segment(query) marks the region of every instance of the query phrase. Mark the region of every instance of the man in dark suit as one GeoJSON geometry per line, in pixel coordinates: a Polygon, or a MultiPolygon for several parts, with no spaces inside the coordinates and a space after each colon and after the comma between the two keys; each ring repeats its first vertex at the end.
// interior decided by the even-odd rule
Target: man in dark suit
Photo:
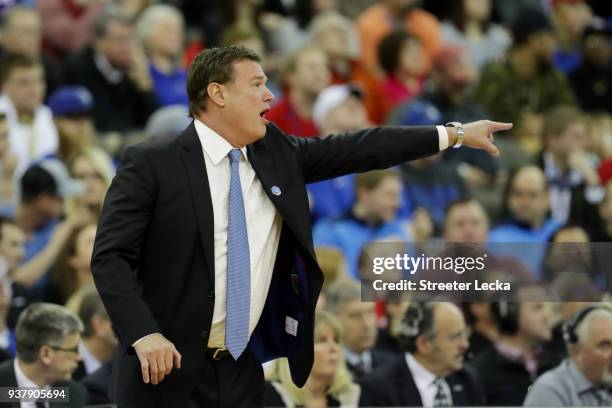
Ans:
{"type": "Polygon", "coordinates": [[[92,273],[121,345],[113,370],[113,395],[120,406],[136,407],[194,406],[261,407],[264,384],[261,363],[282,356],[287,356],[295,384],[303,386],[313,364],[313,316],[323,277],[315,258],[305,184],[349,173],[393,166],[401,162],[431,154],[459,142],[499,154],[492,142],[492,133],[512,126],[485,121],[464,125],[462,131],[452,127],[378,128],[326,138],[299,139],[285,134],[264,118],[274,97],[265,85],[266,77],[255,53],[242,47],[208,48],[194,59],[188,77],[188,93],[194,122],[177,138],[146,142],[126,149],[104,204],[92,258],[92,273]]]}
{"type": "Polygon", "coordinates": [[[396,356],[386,351],[374,348],[377,338],[376,312],[374,302],[361,302],[361,288],[359,283],[352,279],[340,279],[328,287],[326,291],[326,310],[338,317],[343,329],[341,339],[344,359],[355,380],[359,379],[373,370],[388,363],[396,356]]]}
{"type": "Polygon", "coordinates": [[[360,406],[423,406],[427,407],[448,406],[476,406],[484,404],[484,394],[474,373],[463,366],[463,357],[468,348],[467,331],[462,312],[452,303],[414,302],[408,308],[400,328],[398,338],[402,347],[406,351],[405,355],[365,377],[361,383],[362,388],[360,406]]]}
{"type": "MultiPolygon", "coordinates": [[[[0,387],[22,388],[29,387],[35,388],[54,387],[68,387],[68,402],[48,401],[45,406],[43,401],[38,401],[36,407],[84,407],[86,402],[86,392],[84,387],[70,379],[79,359],[78,346],[83,328],[79,318],[62,306],[46,303],[36,303],[31,305],[22,312],[16,327],[16,338],[17,358],[6,361],[0,365],[0,387]]],[[[19,401],[8,406],[15,408],[19,408],[19,401]]]]}

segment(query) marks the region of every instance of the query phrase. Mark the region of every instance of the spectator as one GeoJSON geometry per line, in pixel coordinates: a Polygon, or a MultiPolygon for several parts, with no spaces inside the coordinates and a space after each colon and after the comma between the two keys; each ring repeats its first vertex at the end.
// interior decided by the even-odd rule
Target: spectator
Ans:
{"type": "Polygon", "coordinates": [[[359,174],[355,177],[355,189],[356,201],[350,212],[339,218],[323,220],[316,225],[313,231],[314,243],[318,246],[331,246],[341,250],[347,262],[349,276],[358,280],[358,259],[362,248],[367,242],[385,239],[392,239],[403,242],[411,241],[408,231],[397,218],[396,214],[400,204],[401,192],[401,183],[399,174],[392,170],[380,170],[359,174]]]}
{"type": "Polygon", "coordinates": [[[571,355],[555,368],[539,377],[529,391],[523,405],[544,407],[545,406],[610,406],[612,402],[612,370],[610,361],[612,360],[612,310],[602,306],[590,306],[580,311],[565,326],[565,340],[571,355]]]}
{"type": "Polygon", "coordinates": [[[0,364],[0,382],[3,386],[15,388],[31,387],[37,389],[41,389],[51,386],[60,387],[68,387],[69,403],[68,407],[85,407],[86,392],[80,384],[70,380],[80,358],[78,347],[83,326],[79,318],[60,306],[47,303],[38,303],[32,305],[25,310],[20,317],[16,328],[16,338],[17,358],[0,364]]]}
{"type": "Polygon", "coordinates": [[[9,144],[11,152],[17,157],[17,163],[13,178],[16,184],[24,172],[33,162],[54,154],[58,147],[58,140],[57,131],[53,122],[50,110],[42,104],[45,92],[45,84],[42,67],[40,61],[32,57],[21,55],[7,55],[0,65],[0,84],[2,91],[0,98],[0,112],[6,113],[9,129],[9,144]]]}
{"type": "Polygon", "coordinates": [[[62,300],[67,308],[74,313],[78,314],[82,300],[94,283],[90,265],[96,231],[96,224],[88,224],[75,231],[75,232],[68,243],[67,248],[55,265],[54,276],[57,285],[61,292],[62,300]]]}
{"type": "Polygon", "coordinates": [[[377,0],[374,4],[361,13],[357,20],[357,25],[362,47],[362,60],[366,67],[380,75],[379,61],[377,59],[377,49],[381,40],[395,28],[404,28],[411,34],[419,38],[425,52],[423,63],[423,72],[428,72],[431,60],[438,51],[440,44],[440,25],[437,19],[432,15],[420,8],[417,0],[377,0]]]}
{"type": "Polygon", "coordinates": [[[478,373],[482,381],[486,396],[486,404],[490,406],[514,406],[521,405],[530,386],[537,375],[539,346],[552,338],[552,316],[549,303],[542,301],[536,301],[538,288],[526,286],[520,289],[515,287],[514,296],[511,300],[501,300],[492,304],[493,315],[498,327],[500,335],[495,345],[474,358],[471,363],[478,373]]]}
{"type": "Polygon", "coordinates": [[[68,216],[74,213],[78,212],[90,222],[97,223],[104,198],[114,175],[114,167],[110,157],[105,151],[95,146],[91,146],[75,152],[70,158],[67,163],[72,177],[84,183],[85,191],[82,196],[74,197],[67,200],[65,209],[68,216]]]}
{"type": "Polygon", "coordinates": [[[62,163],[57,160],[45,160],[36,165],[29,168],[21,179],[21,198],[16,207],[7,211],[28,238],[25,243],[25,254],[21,266],[14,271],[13,279],[31,289],[33,299],[41,299],[45,296],[49,296],[50,282],[49,269],[53,264],[73,231],[83,222],[80,213],[73,215],[64,221],[59,221],[65,198],[82,194],[84,187],[81,183],[70,178],[66,169],[62,163]]]}
{"type": "MultiPolygon", "coordinates": [[[[15,336],[14,332],[8,323],[8,317],[11,307],[11,301],[12,289],[8,274],[10,273],[0,250],[0,363],[10,358],[15,356],[16,351],[15,336]]],[[[3,224],[0,224],[0,229],[3,229],[3,224]]],[[[0,240],[2,240],[2,236],[0,234],[0,240]]]]}
{"type": "Polygon", "coordinates": [[[158,108],[158,102],[154,92],[153,85],[145,55],[134,35],[130,18],[114,8],[106,8],[94,21],[94,41],[92,47],[87,47],[69,57],[65,65],[66,83],[84,86],[92,93],[94,101],[93,117],[96,129],[103,131],[115,131],[124,132],[143,127],[150,114],[158,108]],[[121,106],[120,110],[115,108],[121,106]]]}
{"type": "Polygon", "coordinates": [[[612,115],[612,86],[609,79],[612,75],[612,49],[610,45],[612,41],[612,30],[603,19],[595,18],[587,27],[582,38],[582,50],[583,56],[581,65],[571,74],[570,81],[582,108],[589,112],[600,110],[612,115]]]}
{"type": "Polygon", "coordinates": [[[558,47],[553,56],[553,63],[556,68],[567,75],[571,74],[580,64],[582,58],[582,54],[579,47],[581,38],[586,27],[592,17],[592,12],[588,4],[585,0],[553,0],[553,15],[556,25],[556,30],[558,47]]]}
{"type": "Polygon", "coordinates": [[[441,28],[442,43],[446,45],[456,44],[466,49],[469,53],[477,68],[481,70],[487,63],[502,59],[511,43],[511,39],[508,32],[499,25],[491,22],[492,0],[451,0],[447,2],[446,18],[441,28]]]}
{"type": "Polygon", "coordinates": [[[40,15],[30,7],[20,6],[16,6],[8,10],[0,16],[0,54],[16,54],[25,56],[39,60],[43,69],[46,88],[44,92],[47,95],[60,85],[60,69],[56,62],[42,52],[42,19],[40,15]]]}
{"type": "Polygon", "coordinates": [[[330,82],[330,74],[325,54],[319,49],[310,46],[300,50],[291,56],[287,62],[284,76],[287,88],[278,104],[267,113],[266,118],[274,123],[285,132],[300,137],[311,137],[319,134],[312,117],[314,104],[318,95],[330,82]]]}
{"type": "Polygon", "coordinates": [[[105,4],[105,0],[84,1],[80,0],[36,0],[36,9],[41,17],[42,23],[43,42],[45,50],[59,59],[63,59],[66,55],[90,44],[92,40],[92,29],[93,22],[97,15],[102,11],[105,4]]]}
{"type": "MultiPolygon", "coordinates": [[[[15,356],[14,339],[14,328],[18,317],[22,310],[30,304],[30,299],[27,288],[19,283],[14,281],[13,277],[18,269],[24,257],[25,253],[24,246],[26,238],[22,230],[16,225],[14,221],[6,217],[0,216],[0,293],[1,303],[7,300],[6,310],[2,309],[5,313],[0,319],[0,325],[3,321],[8,327],[13,336],[8,338],[9,350],[11,355],[15,356]]],[[[5,346],[7,338],[4,336],[5,346]]],[[[0,348],[7,348],[7,347],[0,345],[0,348]]]]}
{"type": "Polygon", "coordinates": [[[341,327],[338,321],[330,314],[324,312],[316,314],[314,332],[314,363],[308,379],[303,388],[299,388],[294,385],[290,373],[286,358],[276,360],[267,375],[266,390],[264,400],[264,405],[278,407],[313,406],[356,406],[359,397],[360,389],[352,380],[350,374],[345,365],[339,343],[341,332],[341,327]]]}
{"type": "Polygon", "coordinates": [[[93,104],[93,98],[88,89],[80,86],[67,86],[60,88],[50,95],[48,102],[49,107],[53,113],[54,121],[58,131],[59,139],[59,145],[58,154],[59,158],[65,162],[77,151],[94,144],[95,136],[95,131],[92,118],[93,104]]]}
{"type": "Polygon", "coordinates": [[[408,302],[404,302],[399,300],[393,300],[387,299],[382,305],[382,311],[383,327],[379,328],[377,343],[375,348],[384,351],[397,355],[403,354],[401,347],[398,340],[399,332],[406,308],[408,307],[408,302]]]}
{"type": "Polygon", "coordinates": [[[351,82],[359,86],[363,91],[363,100],[369,119],[372,123],[381,124],[384,118],[384,109],[380,102],[381,98],[380,85],[377,77],[370,72],[359,59],[360,55],[360,45],[354,21],[336,12],[331,11],[318,15],[311,23],[310,32],[313,43],[318,44],[327,56],[332,76],[332,84],[339,84],[351,82]]]}
{"type": "Polygon", "coordinates": [[[440,406],[472,406],[479,405],[483,402],[479,384],[472,371],[463,367],[463,358],[468,346],[466,325],[460,310],[454,304],[443,302],[428,302],[420,303],[414,302],[409,305],[400,329],[400,343],[405,354],[379,370],[364,378],[362,382],[362,396],[359,406],[423,406],[427,407],[440,406]]]}
{"type": "MultiPolygon", "coordinates": [[[[579,207],[584,208],[588,205],[597,205],[603,197],[604,192],[600,185],[594,162],[586,150],[587,137],[585,119],[583,115],[574,108],[561,106],[549,111],[545,117],[542,135],[543,143],[543,150],[539,156],[538,164],[545,174],[549,188],[552,217],[560,224],[566,223],[570,216],[571,207],[579,207]]],[[[571,214],[576,218],[576,214],[571,214]]]]}
{"type": "Polygon", "coordinates": [[[7,120],[6,113],[0,111],[0,209],[9,204],[13,199],[14,190],[13,181],[13,176],[17,163],[17,159],[10,149],[9,138],[9,128],[7,120]]]}
{"type": "Polygon", "coordinates": [[[188,102],[186,87],[187,72],[180,64],[183,51],[184,40],[183,36],[184,24],[183,17],[175,7],[168,5],[155,5],[146,9],[139,18],[136,28],[149,60],[149,69],[156,95],[161,106],[180,104],[187,106],[188,102]]]}
{"type": "Polygon", "coordinates": [[[145,137],[150,138],[157,138],[178,136],[192,121],[192,120],[189,116],[188,108],[182,105],[174,105],[170,106],[164,107],[155,111],[148,120],[144,130],[145,137]]]}
{"type": "Polygon", "coordinates": [[[82,333],[82,340],[79,345],[79,353],[82,358],[78,367],[73,374],[73,377],[77,382],[87,375],[91,375],[105,364],[110,362],[118,344],[117,339],[113,331],[110,320],[107,314],[99,295],[93,286],[90,286],[82,299],[79,310],[78,316],[83,323],[84,329],[82,333]]]}
{"type": "Polygon", "coordinates": [[[597,207],[597,221],[593,223],[589,232],[591,241],[596,242],[612,242],[612,181],[608,181],[606,185],[604,198],[597,207]]]}
{"type": "Polygon", "coordinates": [[[337,317],[342,326],[343,330],[341,338],[343,354],[348,368],[357,381],[367,374],[391,361],[393,355],[375,348],[377,337],[375,303],[361,301],[361,288],[358,282],[347,280],[342,280],[334,283],[326,292],[327,310],[337,317]]]}
{"type": "MultiPolygon", "coordinates": [[[[388,115],[387,124],[394,125],[416,124],[414,118],[421,112],[433,112],[435,108],[440,115],[430,118],[437,123],[447,123],[453,121],[465,123],[487,116],[484,109],[479,103],[475,101],[470,90],[477,80],[477,72],[469,55],[465,49],[454,46],[444,46],[436,56],[434,60],[431,76],[431,86],[426,88],[424,95],[413,101],[409,101],[401,104],[388,115]]],[[[443,155],[443,160],[457,163],[459,172],[470,191],[491,187],[497,173],[497,162],[490,155],[484,154],[472,149],[447,149],[443,155]]]]}
{"type": "Polygon", "coordinates": [[[378,60],[385,74],[385,78],[381,85],[382,89],[383,103],[385,106],[385,116],[389,112],[396,106],[403,102],[411,100],[420,95],[423,91],[424,76],[423,75],[423,53],[420,41],[417,37],[413,37],[405,31],[394,31],[383,38],[380,42],[378,48],[378,60]]]}
{"type": "Polygon", "coordinates": [[[516,243],[503,248],[500,244],[495,247],[497,251],[507,250],[509,255],[513,255],[522,260],[525,264],[536,276],[540,276],[540,270],[545,250],[544,246],[554,231],[561,226],[559,222],[548,216],[550,209],[550,197],[547,183],[544,173],[538,168],[534,166],[526,166],[521,168],[510,177],[505,195],[505,220],[490,232],[489,239],[491,243],[516,243]]]}
{"type": "MultiPolygon", "coordinates": [[[[559,104],[570,104],[574,102],[574,95],[567,81],[562,73],[552,67],[552,53],[554,52],[555,42],[551,23],[545,15],[533,11],[523,14],[513,26],[514,44],[513,48],[509,51],[507,60],[489,64],[483,70],[479,85],[476,90],[477,99],[483,104],[493,119],[513,122],[515,126],[520,125],[521,115],[526,113],[539,114],[559,104]]],[[[535,120],[542,119],[536,116],[535,120]]]]}
{"type": "MultiPolygon", "coordinates": [[[[337,134],[368,127],[369,123],[367,118],[363,101],[363,94],[360,89],[350,84],[332,85],[322,90],[315,102],[313,109],[313,119],[321,135],[337,134]]],[[[346,213],[353,205],[355,200],[354,175],[348,175],[310,184],[307,188],[311,205],[311,214],[314,222],[326,218],[336,218],[346,213]]]]}

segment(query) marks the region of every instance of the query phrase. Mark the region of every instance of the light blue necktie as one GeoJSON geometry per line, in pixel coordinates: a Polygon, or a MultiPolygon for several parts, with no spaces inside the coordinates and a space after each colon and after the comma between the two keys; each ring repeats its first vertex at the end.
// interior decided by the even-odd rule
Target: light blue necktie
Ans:
{"type": "Polygon", "coordinates": [[[231,176],[229,198],[229,207],[227,252],[227,285],[226,346],[232,356],[237,360],[246,347],[248,340],[250,313],[250,289],[251,285],[250,270],[250,256],[245,213],[239,171],[239,165],[241,154],[240,149],[232,149],[229,154],[231,169],[231,176]]]}

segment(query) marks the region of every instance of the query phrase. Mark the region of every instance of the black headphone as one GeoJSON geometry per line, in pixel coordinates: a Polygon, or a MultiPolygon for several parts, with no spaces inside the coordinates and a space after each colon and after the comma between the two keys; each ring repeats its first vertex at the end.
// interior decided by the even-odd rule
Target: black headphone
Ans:
{"type": "Polygon", "coordinates": [[[519,329],[520,302],[516,301],[511,301],[507,300],[500,300],[491,304],[492,314],[496,322],[501,333],[506,334],[513,335],[517,333],[519,329]]]}
{"type": "Polygon", "coordinates": [[[564,323],[562,328],[564,341],[569,344],[575,344],[579,341],[578,336],[576,331],[581,322],[592,312],[596,310],[602,310],[607,311],[612,314],[612,309],[606,306],[600,305],[592,305],[584,308],[578,312],[564,323]]]}
{"type": "Polygon", "coordinates": [[[402,350],[412,352],[416,352],[416,343],[417,337],[423,333],[428,320],[432,320],[433,310],[433,306],[427,302],[411,302],[408,307],[398,328],[397,337],[398,342],[402,350]]]}

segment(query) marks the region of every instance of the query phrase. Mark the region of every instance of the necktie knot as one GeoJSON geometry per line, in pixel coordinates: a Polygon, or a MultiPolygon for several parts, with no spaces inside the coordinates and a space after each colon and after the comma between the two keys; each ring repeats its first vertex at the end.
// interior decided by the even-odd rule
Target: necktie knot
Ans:
{"type": "Polygon", "coordinates": [[[238,163],[240,159],[241,153],[240,149],[231,149],[229,153],[229,159],[231,164],[238,163]]]}

